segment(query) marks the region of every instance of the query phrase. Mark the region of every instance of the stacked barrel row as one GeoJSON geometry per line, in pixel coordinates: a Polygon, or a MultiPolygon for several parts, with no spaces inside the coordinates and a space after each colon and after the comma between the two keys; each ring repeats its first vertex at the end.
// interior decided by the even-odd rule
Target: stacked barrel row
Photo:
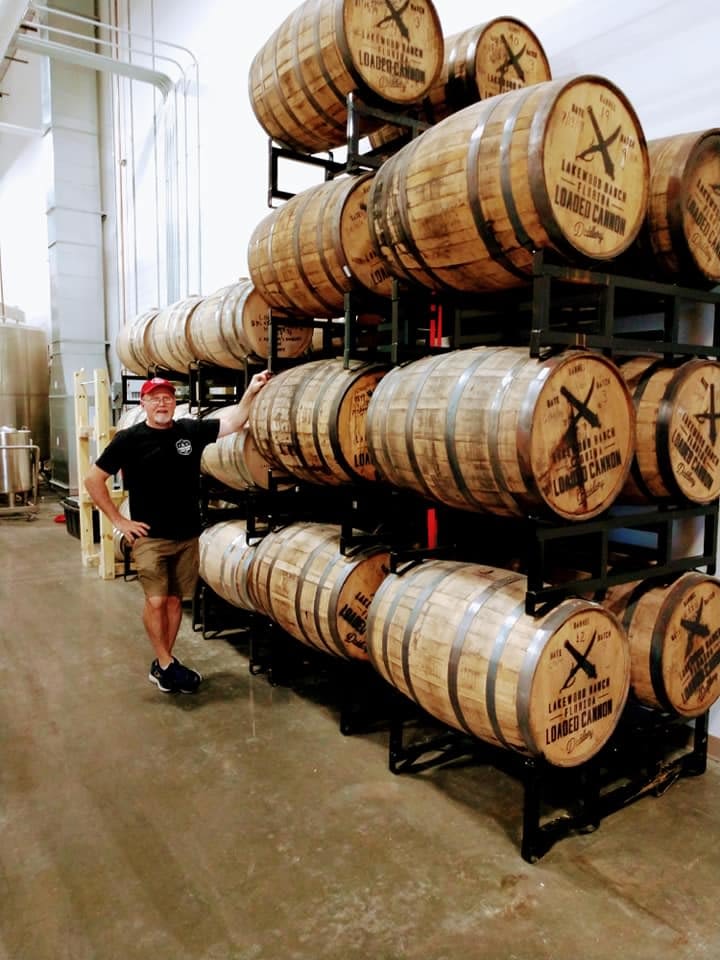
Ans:
{"type": "Polygon", "coordinates": [[[535,250],[548,250],[567,261],[619,261],[633,274],[711,287],[720,281],[720,207],[714,187],[720,174],[720,130],[676,137],[647,146],[639,121],[623,94],[608,81],[598,77],[580,77],[522,88],[463,109],[423,133],[385,161],[376,173],[340,177],[303,191],[276,209],[256,226],[247,249],[250,276],[265,300],[278,309],[326,317],[342,316],[345,293],[355,289],[388,298],[395,279],[406,285],[442,292],[482,293],[530,284],[535,250]]]}
{"type": "MultiPolygon", "coordinates": [[[[268,358],[270,350],[270,309],[249,279],[242,279],[217,290],[207,297],[195,296],[184,298],[164,308],[144,311],[122,328],[116,341],[116,350],[123,365],[130,372],[144,376],[154,367],[184,373],[193,362],[200,361],[228,369],[242,369],[248,358],[268,358]]],[[[277,356],[294,358],[300,356],[311,346],[312,327],[284,324],[278,331],[277,356]]]]}
{"type": "Polygon", "coordinates": [[[518,573],[470,563],[430,559],[402,574],[388,572],[388,551],[380,545],[347,558],[340,551],[340,529],[327,524],[295,523],[269,534],[251,546],[243,520],[229,520],[207,528],[201,536],[201,577],[231,605],[271,618],[290,635],[315,650],[343,659],[366,660],[389,682],[431,714],[452,727],[509,750],[546,759],[557,767],[577,766],[599,751],[615,730],[629,693],[646,706],[690,719],[706,711],[720,694],[720,583],[712,577],[689,572],[670,584],[629,584],[613,589],[603,604],[579,598],[566,599],[545,616],[532,618],[525,613],[526,579],[518,573]]]}
{"type": "Polygon", "coordinates": [[[399,106],[413,105],[413,93],[404,85],[382,90],[373,68],[382,62],[389,69],[388,49],[426,55],[427,63],[417,71],[428,81],[425,90],[415,88],[415,105],[432,125],[409,142],[402,128],[370,132],[373,144],[390,139],[387,158],[375,175],[339,179],[305,191],[277,209],[255,229],[248,252],[250,274],[263,296],[276,307],[336,316],[342,314],[344,293],[356,287],[387,297],[392,278],[438,291],[479,292],[528,284],[534,250],[547,249],[568,260],[613,260],[625,256],[636,271],[712,285],[720,280],[720,209],[714,189],[720,169],[720,130],[666,138],[648,145],[634,109],[620,90],[601,76],[578,76],[553,82],[542,46],[526,24],[503,17],[444,39],[442,66],[431,80],[435,44],[428,38],[428,26],[438,19],[433,11],[414,19],[422,35],[417,41],[404,28],[403,14],[389,17],[387,5],[345,3],[332,28],[343,33],[304,30],[309,19],[332,4],[302,4],[257,54],[250,70],[250,98],[259,121],[273,139],[302,153],[328,149],[346,142],[346,98],[349,88],[368,98],[380,95],[399,106]],[[324,94],[334,98],[335,121],[331,131],[317,95],[315,69],[305,58],[311,34],[313,43],[327,42],[329,60],[346,58],[346,83],[324,94]]]}
{"type": "Polygon", "coordinates": [[[650,356],[628,358],[619,365],[598,353],[574,349],[545,360],[533,359],[520,347],[476,347],[429,356],[391,369],[382,364],[322,359],[302,363],[276,374],[257,397],[250,414],[250,430],[256,447],[266,462],[299,480],[315,484],[379,483],[413,491],[426,498],[458,509],[504,516],[544,515],[582,521],[601,514],[616,501],[627,503],[689,502],[707,505],[720,494],[720,459],[716,452],[716,396],[720,396],[720,364],[713,360],[696,358],[682,362],[650,356]]]}

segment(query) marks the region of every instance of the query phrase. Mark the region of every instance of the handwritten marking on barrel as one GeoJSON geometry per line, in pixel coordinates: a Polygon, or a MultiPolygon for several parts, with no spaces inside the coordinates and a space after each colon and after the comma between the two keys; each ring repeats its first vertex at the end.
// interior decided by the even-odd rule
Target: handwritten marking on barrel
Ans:
{"type": "Polygon", "coordinates": [[[717,438],[717,429],[716,422],[720,417],[720,412],[716,412],[715,403],[715,385],[710,383],[710,407],[709,411],[699,414],[695,414],[695,418],[700,422],[709,421],[709,437],[712,445],[715,446],[717,438]]]}
{"type": "Polygon", "coordinates": [[[615,171],[614,164],[607,148],[616,140],[620,133],[622,125],[618,125],[614,132],[604,139],[591,105],[587,109],[594,130],[597,141],[576,156],[576,159],[586,160],[594,154],[598,152],[601,154],[606,174],[613,180],[615,179],[615,171]]]}
{"type": "Polygon", "coordinates": [[[564,690],[570,687],[574,683],[576,675],[581,668],[589,678],[594,679],[597,677],[597,671],[594,665],[588,660],[588,656],[595,642],[597,635],[596,629],[584,654],[580,653],[569,641],[565,641],[564,646],[576,661],[575,665],[571,669],[565,682],[560,689],[564,690]]]}
{"type": "Polygon", "coordinates": [[[522,49],[517,54],[513,54],[512,50],[504,34],[501,34],[500,38],[506,50],[508,56],[507,60],[502,63],[498,69],[499,76],[503,78],[508,70],[513,66],[521,81],[525,82],[525,73],[519,62],[526,50],[527,44],[523,45],[522,49]]]}
{"type": "Polygon", "coordinates": [[[398,28],[405,40],[409,40],[409,31],[402,19],[402,15],[410,4],[410,0],[407,0],[399,9],[395,8],[390,0],[385,0],[385,4],[390,11],[390,14],[378,22],[377,27],[381,27],[386,23],[393,21],[397,24],[398,28]]]}
{"type": "Polygon", "coordinates": [[[701,622],[704,601],[701,598],[696,619],[693,620],[681,619],[681,625],[688,633],[685,655],[686,659],[692,654],[694,643],[696,637],[708,637],[710,632],[708,627],[701,622]]]}

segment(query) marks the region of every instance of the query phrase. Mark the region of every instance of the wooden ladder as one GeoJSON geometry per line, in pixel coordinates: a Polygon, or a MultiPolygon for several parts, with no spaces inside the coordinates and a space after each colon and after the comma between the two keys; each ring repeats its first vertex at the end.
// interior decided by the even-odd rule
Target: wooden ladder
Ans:
{"type": "MultiPolygon", "coordinates": [[[[84,487],[84,476],[115,433],[110,421],[110,395],[107,373],[103,370],[95,370],[92,379],[88,379],[85,370],[81,369],[74,374],[74,405],[76,432],[76,457],[78,477],[79,524],[82,562],[84,566],[97,566],[100,578],[112,580],[123,566],[117,563],[115,558],[114,529],[109,519],[100,511],[100,544],[94,544],[93,523],[95,507],[91,498],[84,487]],[[94,419],[90,414],[94,405],[94,419]],[[92,387],[92,393],[88,393],[88,387],[92,387]]],[[[111,497],[116,505],[126,497],[125,491],[112,489],[108,478],[108,487],[111,497]]]]}

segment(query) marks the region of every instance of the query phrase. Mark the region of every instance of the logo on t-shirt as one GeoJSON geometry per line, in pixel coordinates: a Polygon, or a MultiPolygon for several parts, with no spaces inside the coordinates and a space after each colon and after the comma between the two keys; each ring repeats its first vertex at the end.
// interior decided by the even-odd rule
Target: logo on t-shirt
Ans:
{"type": "Polygon", "coordinates": [[[176,442],[176,448],[177,452],[181,455],[190,455],[192,451],[192,447],[191,442],[187,439],[178,439],[176,442]]]}

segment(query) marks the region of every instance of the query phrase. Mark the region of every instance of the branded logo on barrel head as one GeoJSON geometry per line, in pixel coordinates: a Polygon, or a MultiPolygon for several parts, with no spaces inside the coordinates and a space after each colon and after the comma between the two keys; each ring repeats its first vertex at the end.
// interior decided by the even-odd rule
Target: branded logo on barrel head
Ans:
{"type": "Polygon", "coordinates": [[[604,138],[591,104],[586,108],[595,134],[595,141],[588,147],[577,155],[576,159],[587,161],[592,159],[596,153],[602,157],[605,172],[613,181],[615,178],[615,166],[609,151],[609,146],[619,137],[621,130],[621,124],[608,136],[604,138]]]}
{"type": "Polygon", "coordinates": [[[568,237],[574,237],[578,250],[589,255],[613,255],[624,250],[635,237],[645,216],[648,169],[647,152],[640,128],[631,110],[614,91],[595,82],[577,84],[559,97],[552,121],[553,131],[550,153],[544,161],[554,212],[568,237]]]}
{"type": "Polygon", "coordinates": [[[607,621],[598,624],[596,615],[589,613],[571,618],[554,638],[549,654],[549,662],[557,685],[554,690],[548,689],[544,735],[545,750],[559,750],[568,756],[588,750],[593,743],[602,742],[615,722],[615,713],[619,706],[615,698],[624,691],[625,685],[613,680],[613,670],[616,666],[618,634],[607,621]]]}
{"type": "Polygon", "coordinates": [[[632,444],[631,416],[627,392],[610,369],[596,367],[597,361],[589,358],[580,358],[557,371],[557,380],[550,377],[540,397],[533,426],[535,444],[532,455],[540,492],[554,510],[566,516],[587,515],[609,503],[619,491],[628,467],[632,444]]]}
{"type": "Polygon", "coordinates": [[[426,94],[442,63],[442,36],[434,11],[425,0],[355,0],[346,19],[346,27],[350,36],[360,44],[353,56],[366,83],[377,92],[394,102],[412,102],[426,94]]]}
{"type": "Polygon", "coordinates": [[[716,580],[710,578],[685,594],[670,622],[667,648],[663,652],[663,678],[670,702],[681,712],[694,715],[712,705],[720,689],[720,623],[717,606],[720,595],[720,587],[716,580]]]}
{"type": "Polygon", "coordinates": [[[388,15],[382,18],[375,26],[379,28],[393,24],[396,26],[405,40],[409,40],[410,35],[407,27],[403,19],[403,16],[410,5],[410,0],[407,0],[396,8],[391,0],[384,0],[385,6],[389,11],[388,15]]]}
{"type": "Polygon", "coordinates": [[[505,49],[508,58],[502,62],[498,68],[498,72],[502,79],[511,68],[521,81],[525,83],[525,73],[521,65],[520,61],[527,48],[526,43],[516,55],[512,50],[504,33],[499,36],[505,49]]]}
{"type": "MultiPolygon", "coordinates": [[[[463,49],[459,44],[449,51],[446,45],[445,55],[448,72],[448,95],[458,109],[476,99],[468,99],[468,92],[475,84],[480,100],[551,79],[549,65],[536,37],[525,25],[509,20],[500,19],[489,24],[475,44],[472,33],[463,49]],[[474,65],[468,61],[474,48],[474,65]]],[[[467,34],[460,34],[460,39],[464,45],[467,34]]]]}
{"type": "Polygon", "coordinates": [[[717,439],[717,421],[720,416],[720,412],[716,411],[715,402],[715,384],[708,384],[710,394],[709,401],[709,408],[705,413],[695,414],[695,418],[700,422],[707,422],[709,426],[709,435],[711,444],[715,446],[717,439]]]}
{"type": "Polygon", "coordinates": [[[674,401],[669,439],[670,447],[670,459],[674,475],[684,495],[695,501],[707,502],[720,493],[720,455],[717,450],[719,434],[720,402],[717,389],[720,385],[720,368],[709,362],[700,371],[696,370],[688,373],[674,401]]]}

